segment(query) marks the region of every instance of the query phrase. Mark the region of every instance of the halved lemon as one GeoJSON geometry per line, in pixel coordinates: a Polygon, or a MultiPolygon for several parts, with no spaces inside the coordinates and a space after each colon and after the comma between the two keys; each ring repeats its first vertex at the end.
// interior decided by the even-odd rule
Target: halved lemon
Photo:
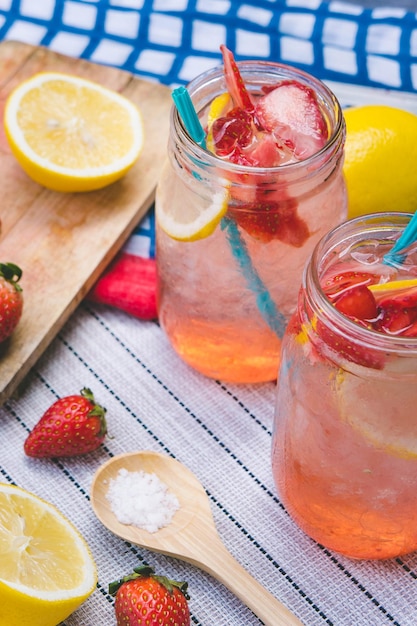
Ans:
{"type": "Polygon", "coordinates": [[[22,167],[31,178],[45,187],[58,191],[69,192],[90,191],[104,187],[124,176],[137,160],[143,148],[144,136],[142,118],[139,109],[127,98],[94,82],[72,75],[44,71],[24,81],[13,90],[6,101],[4,116],[4,127],[12,152],[22,167]]]}
{"type": "Polygon", "coordinates": [[[364,438],[368,444],[391,455],[406,459],[417,459],[417,422],[415,418],[415,393],[413,381],[401,381],[397,378],[365,379],[346,372],[341,371],[336,378],[336,390],[341,418],[355,429],[360,437],[364,438]]]}
{"type": "Polygon", "coordinates": [[[70,615],[94,591],[97,580],[96,567],[87,545],[79,533],[65,517],[52,505],[21,488],[0,483],[0,626],[55,626],[70,615]]]}
{"type": "Polygon", "coordinates": [[[197,180],[195,186],[186,184],[180,175],[175,177],[168,162],[164,165],[161,175],[161,182],[157,188],[155,202],[156,218],[161,228],[173,239],[180,241],[193,241],[205,238],[212,234],[227,211],[228,207],[228,200],[227,183],[223,181],[217,191],[203,195],[199,195],[199,189],[203,187],[197,180]]]}

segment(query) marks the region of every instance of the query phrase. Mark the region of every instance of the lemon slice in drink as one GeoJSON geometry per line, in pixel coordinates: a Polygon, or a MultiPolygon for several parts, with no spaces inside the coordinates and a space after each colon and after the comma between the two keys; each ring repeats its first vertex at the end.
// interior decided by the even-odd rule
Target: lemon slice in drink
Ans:
{"type": "Polygon", "coordinates": [[[96,83],[73,75],[51,72],[37,74],[24,81],[13,90],[6,101],[4,117],[4,127],[12,152],[22,167],[31,178],[45,187],[58,191],[71,192],[89,191],[101,188],[121,178],[137,160],[143,148],[143,126],[141,114],[137,107],[125,97],[96,83]]]}
{"type": "Polygon", "coordinates": [[[224,181],[217,191],[213,191],[212,195],[202,196],[197,191],[202,187],[197,180],[195,185],[190,187],[180,176],[173,178],[170,164],[166,163],[161,174],[161,178],[168,177],[171,184],[166,184],[158,186],[155,200],[156,218],[161,228],[173,239],[188,242],[194,241],[208,237],[213,233],[228,209],[228,200],[227,183],[224,181]]]}
{"type": "Polygon", "coordinates": [[[369,285],[368,287],[377,297],[386,295],[387,294],[400,291],[409,289],[417,286],[417,279],[402,279],[400,280],[395,280],[389,281],[385,283],[369,285]]]}
{"type": "Polygon", "coordinates": [[[67,617],[93,592],[97,581],[95,565],[87,545],[81,536],[65,517],[53,506],[21,488],[0,483],[0,626],[55,626],[67,617]]]}
{"type": "Polygon", "coordinates": [[[358,376],[345,372],[340,371],[336,380],[336,391],[341,417],[345,422],[349,423],[368,444],[389,454],[405,459],[417,459],[417,421],[415,417],[415,392],[413,386],[413,381],[385,377],[365,380],[358,376]]]}

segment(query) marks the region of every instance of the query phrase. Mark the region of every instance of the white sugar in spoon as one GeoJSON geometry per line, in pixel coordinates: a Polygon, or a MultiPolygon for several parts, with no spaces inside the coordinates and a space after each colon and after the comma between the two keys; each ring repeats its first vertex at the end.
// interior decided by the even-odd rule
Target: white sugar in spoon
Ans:
{"type": "Polygon", "coordinates": [[[302,626],[301,622],[290,611],[262,586],[236,561],[223,544],[216,530],[207,495],[203,487],[194,474],[179,462],[168,456],[151,451],[142,451],[116,456],[101,466],[94,476],[91,491],[91,501],[94,512],[103,525],[119,537],[147,549],[188,562],[205,571],[221,582],[260,618],[266,626],[302,626]],[[116,477],[122,467],[130,472],[142,471],[156,474],[159,478],[178,499],[180,506],[169,525],[154,533],[150,533],[135,526],[121,524],[112,511],[106,495],[110,480],[116,477]]]}

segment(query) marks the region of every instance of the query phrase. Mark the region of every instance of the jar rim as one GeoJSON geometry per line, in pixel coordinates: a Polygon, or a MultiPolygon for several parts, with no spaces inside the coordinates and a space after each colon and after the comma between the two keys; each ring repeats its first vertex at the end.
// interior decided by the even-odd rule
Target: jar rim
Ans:
{"type": "MultiPolygon", "coordinates": [[[[312,75],[296,67],[282,63],[258,60],[237,61],[239,69],[243,75],[248,72],[266,72],[274,73],[281,72],[278,77],[297,77],[321,95],[322,99],[332,106],[335,112],[334,121],[334,127],[329,138],[319,151],[302,160],[271,167],[261,167],[237,164],[220,158],[194,142],[188,133],[175,106],[171,106],[171,126],[176,130],[179,140],[187,150],[191,152],[196,159],[208,167],[214,166],[221,162],[224,169],[231,172],[253,174],[265,173],[270,175],[279,171],[283,173],[296,172],[301,169],[315,168],[324,155],[344,144],[345,126],[345,121],[340,103],[334,93],[324,82],[312,75]]],[[[187,84],[187,88],[195,105],[195,96],[204,85],[217,82],[221,84],[224,80],[224,72],[223,65],[218,65],[200,74],[187,84]]],[[[198,112],[203,107],[196,107],[198,112]]]]}

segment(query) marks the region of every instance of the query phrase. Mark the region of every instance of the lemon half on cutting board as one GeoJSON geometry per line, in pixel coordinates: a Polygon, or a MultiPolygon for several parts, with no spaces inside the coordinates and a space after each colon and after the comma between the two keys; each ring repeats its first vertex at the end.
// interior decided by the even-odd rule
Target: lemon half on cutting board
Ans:
{"type": "Polygon", "coordinates": [[[75,611],[94,590],[97,580],[96,567],[86,543],[76,529],[55,507],[21,488],[0,483],[0,626],[55,626],[75,611]]]}
{"type": "Polygon", "coordinates": [[[51,72],[43,72],[35,75],[19,84],[11,93],[6,102],[4,117],[5,132],[12,151],[20,165],[33,180],[52,190],[67,192],[90,191],[104,187],[124,176],[137,160],[143,148],[144,137],[142,117],[138,108],[127,98],[94,82],[73,75],[51,72]]]}

